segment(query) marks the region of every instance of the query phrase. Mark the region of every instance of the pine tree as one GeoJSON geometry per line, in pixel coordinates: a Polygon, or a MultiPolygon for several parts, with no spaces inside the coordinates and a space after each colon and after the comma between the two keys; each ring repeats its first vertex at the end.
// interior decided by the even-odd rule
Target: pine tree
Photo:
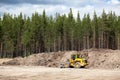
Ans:
{"type": "Polygon", "coordinates": [[[93,20],[92,25],[93,23],[93,48],[98,48],[100,44],[99,45],[100,40],[98,39],[100,39],[99,30],[98,23],[98,19],[95,11],[94,13],[93,20]]]}
{"type": "Polygon", "coordinates": [[[68,23],[69,31],[70,43],[70,50],[73,50],[74,48],[74,31],[75,21],[73,17],[72,9],[70,7],[70,11],[68,15],[68,23]]]}
{"type": "Polygon", "coordinates": [[[2,25],[2,21],[0,17],[0,58],[3,56],[1,56],[3,52],[3,34],[2,25]]]}
{"type": "Polygon", "coordinates": [[[81,46],[83,36],[82,32],[83,34],[82,29],[82,28],[80,16],[79,11],[77,14],[77,19],[75,29],[75,37],[76,35],[75,39],[76,41],[75,45],[77,45],[77,49],[75,50],[79,50],[80,52],[82,45],[81,46]]]}

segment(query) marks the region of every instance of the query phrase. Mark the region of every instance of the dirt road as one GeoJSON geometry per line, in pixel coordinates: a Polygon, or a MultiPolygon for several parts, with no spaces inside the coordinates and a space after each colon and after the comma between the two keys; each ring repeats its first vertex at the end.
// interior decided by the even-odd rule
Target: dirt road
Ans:
{"type": "Polygon", "coordinates": [[[73,69],[69,68],[65,69],[56,68],[52,68],[37,66],[0,66],[0,80],[120,80],[120,69],[109,70],[95,69],[73,69]]]}

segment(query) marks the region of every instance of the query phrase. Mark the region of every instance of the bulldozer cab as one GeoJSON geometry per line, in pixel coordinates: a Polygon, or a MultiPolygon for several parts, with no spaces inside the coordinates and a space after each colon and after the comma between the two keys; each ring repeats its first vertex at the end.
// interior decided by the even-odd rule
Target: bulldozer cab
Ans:
{"type": "Polygon", "coordinates": [[[74,60],[77,58],[80,58],[78,54],[73,54],[72,56],[71,54],[71,59],[74,60]]]}

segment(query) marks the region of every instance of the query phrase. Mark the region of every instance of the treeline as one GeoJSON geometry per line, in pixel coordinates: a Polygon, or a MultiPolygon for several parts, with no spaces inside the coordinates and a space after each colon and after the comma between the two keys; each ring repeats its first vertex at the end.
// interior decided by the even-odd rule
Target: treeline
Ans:
{"type": "Polygon", "coordinates": [[[120,49],[120,16],[117,16],[114,12],[110,12],[107,14],[103,9],[103,13],[99,16],[94,12],[93,18],[91,19],[89,14],[85,14],[83,18],[81,20],[80,15],[78,11],[77,18],[74,18],[73,16],[72,9],[69,10],[71,11],[67,14],[69,15],[61,15],[58,13],[56,13],[55,17],[46,15],[46,14],[44,9],[43,14],[38,14],[36,11],[33,15],[32,13],[32,17],[27,17],[21,13],[17,16],[6,13],[0,18],[0,57],[15,57],[20,56],[24,57],[29,55],[32,54],[43,52],[49,52],[75,50],[79,51],[84,49],[95,48],[99,48],[116,49],[120,49]]]}

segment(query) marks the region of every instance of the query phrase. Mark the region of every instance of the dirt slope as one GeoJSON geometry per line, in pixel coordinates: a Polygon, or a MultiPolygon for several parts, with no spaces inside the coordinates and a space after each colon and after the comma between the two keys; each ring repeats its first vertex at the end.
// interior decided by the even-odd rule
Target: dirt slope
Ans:
{"type": "Polygon", "coordinates": [[[47,53],[43,53],[31,55],[25,58],[21,58],[21,57],[13,59],[13,60],[6,62],[3,63],[3,65],[24,65],[39,66],[37,65],[42,66],[55,67],[59,67],[59,64],[66,61],[66,59],[69,59],[71,55],[71,54],[80,53],[81,58],[82,57],[84,57],[88,60],[89,64],[87,67],[90,68],[97,68],[112,69],[119,68],[120,70],[120,50],[113,50],[97,49],[90,49],[88,50],[84,50],[80,52],[74,51],[58,52],[47,53]]]}
{"type": "Polygon", "coordinates": [[[4,63],[2,62],[7,62],[13,60],[9,58],[3,58],[5,59],[0,59],[0,64],[4,63]]]}
{"type": "Polygon", "coordinates": [[[32,65],[37,66],[42,66],[55,67],[59,66],[59,63],[65,52],[56,52],[52,53],[46,53],[34,54],[24,58],[20,57],[15,58],[12,60],[7,62],[3,62],[2,66],[3,65],[21,65],[34,66],[32,65]]]}
{"type": "Polygon", "coordinates": [[[105,50],[103,49],[99,50],[95,49],[97,50],[89,50],[88,58],[89,57],[88,59],[89,63],[89,67],[92,68],[101,68],[108,69],[108,68],[112,69],[116,68],[120,68],[120,50],[105,50]]]}

